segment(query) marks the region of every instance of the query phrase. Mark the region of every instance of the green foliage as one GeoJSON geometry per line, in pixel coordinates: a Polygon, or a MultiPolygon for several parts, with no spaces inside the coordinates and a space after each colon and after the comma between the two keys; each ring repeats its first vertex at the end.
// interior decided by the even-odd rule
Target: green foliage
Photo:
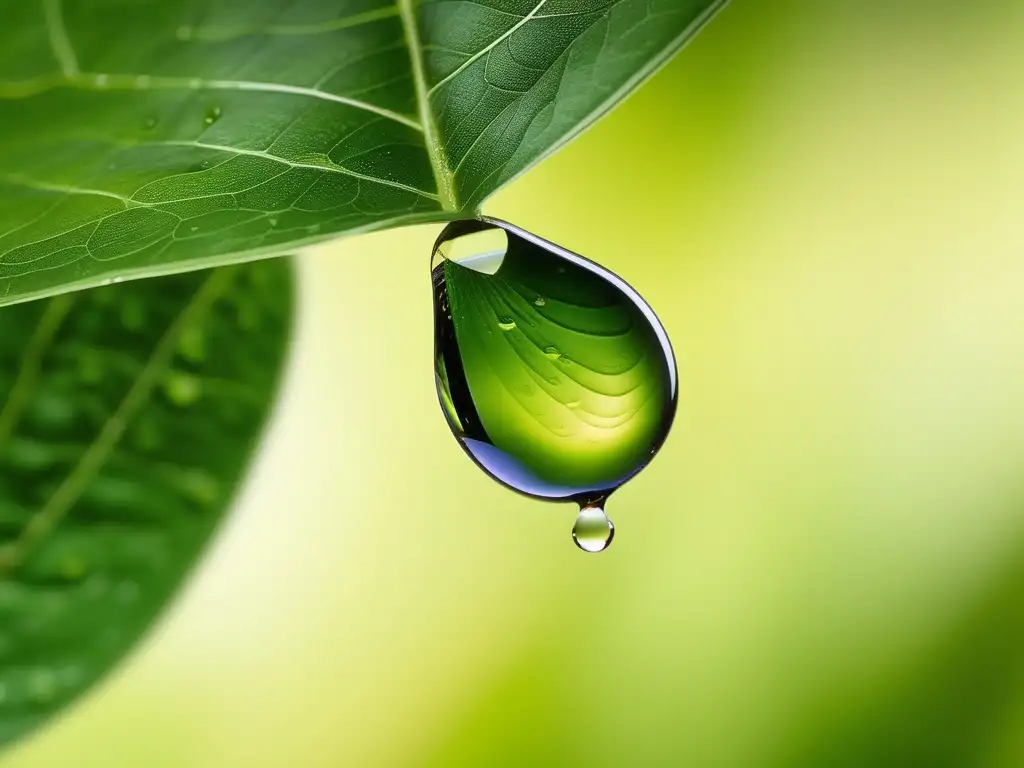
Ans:
{"type": "Polygon", "coordinates": [[[225,511],[267,412],[287,344],[292,304],[290,267],[283,263],[225,267],[359,231],[472,216],[487,196],[575,136],[629,93],[688,40],[726,0],[263,0],[249,4],[206,0],[42,0],[5,6],[0,33],[0,306],[0,344],[0,744],[24,733],[77,695],[125,653],[166,603],[225,511]],[[148,276],[161,279],[106,287],[81,295],[68,291],[148,276]]]}
{"type": "Polygon", "coordinates": [[[225,512],[268,411],[286,349],[293,300],[290,263],[278,260],[123,284],[6,308],[0,316],[0,482],[0,743],[24,733],[78,694],[124,654],[167,601],[225,512]]]}
{"type": "Polygon", "coordinates": [[[398,0],[262,0],[256,3],[224,3],[213,0],[82,0],[43,0],[5,8],[0,35],[0,304],[101,283],[104,279],[162,274],[284,252],[346,233],[471,214],[486,196],[574,136],[615,104],[682,45],[725,0],[398,0]]]}

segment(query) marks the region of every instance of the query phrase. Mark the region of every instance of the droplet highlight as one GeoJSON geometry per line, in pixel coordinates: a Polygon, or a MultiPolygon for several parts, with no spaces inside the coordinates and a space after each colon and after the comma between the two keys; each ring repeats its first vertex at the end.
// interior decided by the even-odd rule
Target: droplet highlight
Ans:
{"type": "Polygon", "coordinates": [[[667,437],[676,411],[677,377],[675,360],[666,332],[647,302],[623,280],[602,266],[504,221],[485,218],[449,223],[435,244],[431,265],[435,323],[435,378],[440,405],[453,434],[473,461],[496,481],[518,492],[541,500],[574,502],[582,508],[573,537],[585,551],[602,552],[611,542],[615,530],[602,509],[608,496],[648,465],[667,437]]]}

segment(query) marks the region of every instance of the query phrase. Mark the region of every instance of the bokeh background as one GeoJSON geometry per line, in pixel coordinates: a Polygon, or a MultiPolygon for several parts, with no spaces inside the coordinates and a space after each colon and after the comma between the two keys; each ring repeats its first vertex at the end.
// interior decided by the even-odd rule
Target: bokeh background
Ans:
{"type": "Polygon", "coordinates": [[[679,356],[682,388],[677,426],[658,459],[611,501],[619,535],[608,553],[585,556],[571,544],[572,508],[517,498],[478,472],[451,437],[434,398],[428,255],[437,227],[423,227],[351,239],[300,257],[303,310],[281,401],[233,515],[175,607],[125,665],[57,722],[0,758],[3,768],[54,766],[477,766],[481,765],[698,766],[1024,766],[1024,262],[1024,5],[1018,2],[734,2],[697,40],[618,111],[487,203],[486,209],[599,261],[626,277],[661,314],[679,356]]]}

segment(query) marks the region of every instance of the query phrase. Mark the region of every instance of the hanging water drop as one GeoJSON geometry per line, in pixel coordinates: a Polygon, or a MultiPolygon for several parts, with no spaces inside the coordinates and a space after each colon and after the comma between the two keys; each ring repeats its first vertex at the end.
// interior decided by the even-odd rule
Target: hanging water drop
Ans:
{"type": "Polygon", "coordinates": [[[572,531],[573,540],[581,550],[591,553],[601,552],[609,546],[613,540],[615,531],[613,523],[607,516],[602,506],[595,505],[581,507],[572,531]]]}
{"type": "Polygon", "coordinates": [[[599,265],[503,221],[485,218],[450,223],[436,242],[431,262],[435,315],[435,377],[440,404],[451,429],[468,455],[495,480],[525,495],[549,501],[574,501],[582,508],[573,536],[585,551],[603,551],[615,533],[602,508],[609,495],[648,464],[666,439],[675,413],[677,386],[675,361],[667,335],[651,308],[627,283],[599,265]]]}

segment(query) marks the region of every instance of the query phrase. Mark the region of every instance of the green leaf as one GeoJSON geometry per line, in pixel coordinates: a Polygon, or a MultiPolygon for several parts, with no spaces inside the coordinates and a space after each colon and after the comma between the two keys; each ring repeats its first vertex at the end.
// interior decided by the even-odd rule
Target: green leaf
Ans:
{"type": "Polygon", "coordinates": [[[346,233],[467,216],[485,197],[569,140],[618,102],[692,36],[726,0],[397,0],[259,0],[249,3],[196,0],[44,0],[8,4],[0,31],[0,305],[89,286],[117,277],[157,275],[279,254],[346,233]]]}
{"type": "Polygon", "coordinates": [[[278,260],[128,283],[6,308],[0,314],[0,688],[0,744],[25,733],[87,688],[130,648],[170,598],[225,513],[268,411],[287,346],[293,302],[290,261],[278,260]]]}

